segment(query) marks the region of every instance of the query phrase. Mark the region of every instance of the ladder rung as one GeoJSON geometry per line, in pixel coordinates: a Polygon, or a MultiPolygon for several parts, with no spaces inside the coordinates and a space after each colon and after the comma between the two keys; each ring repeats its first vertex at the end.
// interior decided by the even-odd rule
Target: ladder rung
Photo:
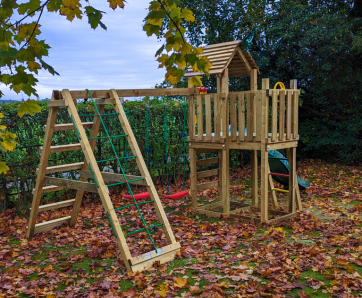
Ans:
{"type": "Polygon", "coordinates": [[[197,172],[197,179],[199,179],[212,176],[217,175],[219,175],[219,169],[212,169],[214,170],[210,170],[199,172],[197,172]]]}
{"type": "MultiPolygon", "coordinates": [[[[82,169],[84,164],[84,162],[80,162],[78,163],[66,164],[53,166],[47,167],[45,172],[46,174],[58,172],[62,172],[71,170],[82,169]]],[[[37,169],[36,172],[37,173],[39,169],[37,169]]]]}
{"type": "Polygon", "coordinates": [[[141,232],[147,230],[151,228],[155,228],[156,227],[164,225],[161,223],[162,224],[157,224],[146,227],[148,228],[143,228],[133,231],[130,232],[123,235],[125,236],[136,233],[141,232]]]}
{"type": "Polygon", "coordinates": [[[217,180],[218,181],[213,181],[200,184],[197,185],[197,190],[201,190],[208,189],[216,187],[220,186],[219,185],[219,181],[217,180]]]}
{"type": "Polygon", "coordinates": [[[196,162],[196,166],[207,165],[211,164],[215,164],[219,163],[219,158],[210,158],[208,159],[197,160],[196,162]]]}
{"type": "Polygon", "coordinates": [[[40,233],[41,232],[45,232],[51,230],[56,227],[61,225],[65,223],[65,224],[69,224],[70,222],[71,216],[66,216],[68,217],[65,217],[49,221],[41,223],[35,225],[34,234],[40,233]]]}
{"type": "Polygon", "coordinates": [[[273,192],[274,191],[280,192],[289,193],[289,190],[286,190],[277,188],[273,188],[273,192]]]}
{"type": "Polygon", "coordinates": [[[49,177],[45,177],[44,179],[44,183],[48,184],[55,185],[67,188],[72,189],[87,191],[91,192],[98,193],[98,190],[95,184],[93,183],[84,182],[80,181],[67,179],[61,178],[49,177]]]}
{"type": "MultiPolygon", "coordinates": [[[[74,126],[73,123],[68,123],[64,124],[56,124],[54,127],[54,131],[61,131],[74,130],[74,126]]],[[[93,122],[84,122],[86,123],[82,123],[84,129],[88,129],[92,128],[93,122]]],[[[44,132],[46,128],[46,125],[44,125],[44,132]]]]}
{"type": "MultiPolygon", "coordinates": [[[[59,152],[63,152],[77,150],[81,150],[82,148],[80,143],[76,143],[74,144],[60,145],[56,146],[52,146],[49,148],[49,152],[52,153],[59,152]]],[[[39,148],[39,152],[42,152],[43,148],[39,148]]]]}
{"type": "MultiPolygon", "coordinates": [[[[57,186],[51,185],[49,186],[44,186],[42,189],[41,193],[46,193],[53,192],[65,189],[64,187],[57,186]]],[[[32,192],[33,195],[35,190],[35,189],[33,189],[32,192]]]]}
{"type": "Polygon", "coordinates": [[[57,209],[66,207],[73,206],[75,199],[71,199],[62,202],[46,204],[46,205],[39,206],[38,212],[42,212],[44,211],[57,209]]]}

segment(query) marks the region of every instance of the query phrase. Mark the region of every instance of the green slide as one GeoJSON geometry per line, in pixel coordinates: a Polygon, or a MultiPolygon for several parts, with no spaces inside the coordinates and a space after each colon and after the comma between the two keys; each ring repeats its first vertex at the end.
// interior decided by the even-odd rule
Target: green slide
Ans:
{"type": "MultiPolygon", "coordinates": [[[[269,154],[269,161],[270,171],[276,173],[285,174],[289,175],[289,164],[287,158],[277,150],[272,150],[268,152],[269,154]]],[[[289,178],[285,177],[277,176],[273,176],[272,174],[273,179],[279,183],[284,184],[282,185],[288,186],[289,184],[289,178]]],[[[302,179],[298,176],[297,175],[297,179],[300,189],[304,189],[311,186],[309,182],[302,179]]]]}

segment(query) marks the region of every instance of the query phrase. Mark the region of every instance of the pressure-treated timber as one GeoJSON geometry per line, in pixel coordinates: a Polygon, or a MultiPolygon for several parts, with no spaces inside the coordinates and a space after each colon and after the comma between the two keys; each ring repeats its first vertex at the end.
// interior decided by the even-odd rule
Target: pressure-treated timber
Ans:
{"type": "MultiPolygon", "coordinates": [[[[104,208],[109,218],[120,251],[126,267],[128,271],[142,271],[152,266],[155,261],[163,263],[173,259],[176,253],[180,248],[180,244],[176,241],[165,213],[144,161],[137,143],[122,106],[116,90],[100,91],[90,91],[93,96],[98,95],[102,99],[95,99],[98,111],[102,115],[105,104],[113,104],[133,155],[142,176],[126,175],[100,172],[98,165],[93,152],[100,125],[100,117],[95,116],[92,122],[88,123],[81,122],[76,106],[76,97],[86,98],[88,94],[83,91],[72,92],[66,89],[60,92],[55,91],[50,102],[50,111],[45,131],[44,144],[41,157],[41,163],[37,172],[37,180],[26,237],[31,238],[34,234],[48,231],[57,226],[64,224],[74,224],[77,217],[84,191],[94,192],[99,194],[104,208]],[[151,198],[158,218],[168,243],[165,247],[154,247],[155,251],[136,257],[131,256],[126,240],[114,208],[109,196],[109,192],[105,181],[142,185],[146,186],[151,198]],[[46,167],[50,152],[59,152],[82,149],[85,156],[84,162],[46,167]],[[75,199],[39,206],[41,193],[59,190],[65,188],[78,189],[75,199]],[[46,222],[36,223],[37,212],[72,206],[72,216],[66,217],[46,222]],[[57,146],[51,146],[53,131],[62,131],[75,129],[79,140],[79,144],[72,144],[57,146]],[[68,124],[55,125],[56,115],[58,107],[64,105],[73,120],[73,128],[68,124]],[[80,180],[72,180],[61,178],[44,176],[48,174],[71,170],[80,170],[80,180]],[[85,129],[91,128],[90,139],[86,136],[85,129]],[[87,182],[88,178],[94,179],[94,183],[87,182]],[[47,187],[43,184],[52,184],[47,187]]],[[[143,90],[122,90],[118,93],[132,96],[139,95],[181,94],[186,95],[199,94],[198,89],[181,89],[154,91],[149,94],[143,90]]]]}
{"type": "Polygon", "coordinates": [[[214,170],[210,170],[199,172],[197,172],[197,179],[200,179],[213,176],[219,174],[219,169],[212,169],[214,170]]]}
{"type": "Polygon", "coordinates": [[[212,182],[207,182],[200,184],[197,185],[197,190],[201,190],[208,189],[216,187],[220,186],[219,185],[219,181],[210,181],[212,182]]]}

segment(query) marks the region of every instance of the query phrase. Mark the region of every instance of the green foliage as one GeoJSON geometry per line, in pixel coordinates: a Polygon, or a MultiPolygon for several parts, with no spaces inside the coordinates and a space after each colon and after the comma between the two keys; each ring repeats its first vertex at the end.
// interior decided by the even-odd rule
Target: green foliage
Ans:
{"type": "MultiPolygon", "coordinates": [[[[362,160],[362,121],[360,116],[362,111],[362,84],[361,41],[362,13],[355,9],[357,1],[347,0],[330,1],[320,0],[306,1],[302,0],[262,1],[250,1],[223,0],[207,1],[181,0],[181,7],[188,7],[193,11],[196,21],[191,25],[186,24],[188,37],[193,45],[210,44],[244,39],[253,27],[258,27],[249,49],[260,69],[261,78],[270,78],[271,88],[278,80],[289,86],[289,79],[298,79],[298,87],[303,90],[301,98],[299,125],[300,145],[304,156],[323,158],[353,162],[362,160]]],[[[249,89],[249,78],[230,78],[230,91],[249,89]]],[[[203,83],[215,87],[215,80],[203,83]]]]}

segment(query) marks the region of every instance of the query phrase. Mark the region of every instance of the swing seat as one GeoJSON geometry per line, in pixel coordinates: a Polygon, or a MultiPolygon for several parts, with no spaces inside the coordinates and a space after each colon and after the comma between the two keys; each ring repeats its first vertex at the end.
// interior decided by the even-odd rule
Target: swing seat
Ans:
{"type": "Polygon", "coordinates": [[[188,191],[181,191],[179,192],[178,192],[172,195],[164,195],[164,198],[169,199],[178,199],[186,196],[190,194],[189,193],[188,191]]]}
{"type": "MultiPolygon", "coordinates": [[[[150,194],[147,192],[143,192],[141,193],[133,195],[135,196],[133,197],[137,200],[146,198],[150,197],[150,194]]],[[[132,195],[124,195],[124,198],[127,199],[132,199],[132,195]]]]}

